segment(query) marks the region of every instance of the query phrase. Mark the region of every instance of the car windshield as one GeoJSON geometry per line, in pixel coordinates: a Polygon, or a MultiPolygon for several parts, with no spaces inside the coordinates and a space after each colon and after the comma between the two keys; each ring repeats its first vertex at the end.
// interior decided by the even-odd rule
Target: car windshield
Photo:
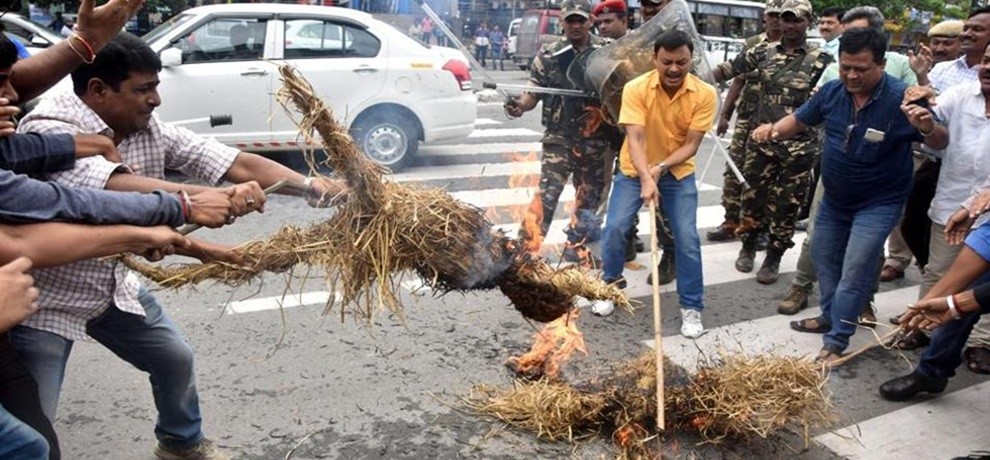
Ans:
{"type": "Polygon", "coordinates": [[[29,46],[34,45],[34,46],[41,45],[33,40],[37,36],[47,42],[44,46],[62,41],[63,37],[53,32],[46,27],[23,17],[12,15],[4,15],[3,20],[7,30],[5,31],[15,35],[23,39],[23,43],[29,46]]]}
{"type": "Polygon", "coordinates": [[[150,44],[154,42],[171,31],[175,28],[193,19],[196,15],[192,14],[181,14],[172,18],[145,34],[142,38],[145,42],[150,44]]]}

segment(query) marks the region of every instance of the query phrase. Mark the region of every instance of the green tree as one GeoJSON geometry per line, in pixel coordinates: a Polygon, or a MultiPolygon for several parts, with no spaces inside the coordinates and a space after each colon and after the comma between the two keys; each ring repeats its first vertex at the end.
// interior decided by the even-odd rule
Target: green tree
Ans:
{"type": "MultiPolygon", "coordinates": [[[[887,0],[879,3],[878,8],[880,8],[886,18],[898,22],[906,22],[905,12],[911,8],[922,11],[932,11],[936,17],[955,17],[964,16],[971,6],[971,0],[887,0]]],[[[810,0],[816,12],[827,7],[836,6],[847,8],[863,5],[862,0],[810,0]]]]}

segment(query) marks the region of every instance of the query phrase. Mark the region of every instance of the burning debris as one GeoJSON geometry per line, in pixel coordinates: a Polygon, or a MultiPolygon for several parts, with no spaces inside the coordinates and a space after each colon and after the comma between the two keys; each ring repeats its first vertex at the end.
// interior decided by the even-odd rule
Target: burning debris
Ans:
{"type": "MultiPolygon", "coordinates": [[[[827,376],[821,373],[821,368],[808,361],[781,357],[750,357],[739,354],[725,354],[701,366],[694,376],[664,357],[666,433],[688,433],[698,435],[704,442],[717,443],[754,437],[766,438],[787,428],[803,434],[807,445],[811,430],[830,426],[837,420],[830,399],[824,388],[827,376]]],[[[656,355],[651,351],[614,369],[604,378],[574,386],[550,378],[534,381],[519,379],[509,388],[478,386],[463,400],[471,409],[551,440],[573,441],[598,436],[612,440],[627,458],[653,458],[657,451],[650,441],[656,439],[656,355]]]]}
{"type": "Polygon", "coordinates": [[[315,130],[322,139],[334,177],[343,178],[354,191],[330,219],[307,228],[285,226],[267,241],[254,241],[236,248],[247,262],[243,267],[218,262],[158,267],[126,259],[127,265],[160,285],[173,288],[211,280],[239,287],[266,272],[287,272],[299,264],[326,269],[328,283],[341,295],[338,301],[333,295],[326,306],[329,312],[339,303],[342,317],[346,309],[368,320],[380,306],[401,314],[397,278],[408,272],[414,272],[439,293],[499,287],[526,317],[549,323],[572,309],[576,294],[591,299],[607,299],[630,310],[630,303],[622,291],[572,267],[555,269],[530,254],[531,240],[515,241],[496,231],[480,209],[457,200],[441,189],[415,188],[388,180],[386,169],[374,163],[359,151],[344,126],[339,124],[305,80],[287,65],[280,69],[284,85],[278,95],[286,109],[291,102],[303,115],[299,128],[310,143],[315,130]]]}

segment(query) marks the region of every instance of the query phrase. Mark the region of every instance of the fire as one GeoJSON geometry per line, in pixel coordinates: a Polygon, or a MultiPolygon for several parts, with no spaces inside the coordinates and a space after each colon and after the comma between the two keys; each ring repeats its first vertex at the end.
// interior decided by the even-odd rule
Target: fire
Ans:
{"type": "Polygon", "coordinates": [[[571,312],[549,323],[534,336],[534,343],[529,352],[520,357],[510,357],[506,363],[516,374],[534,379],[545,378],[553,380],[559,378],[561,365],[577,350],[586,355],[588,354],[582,333],[577,329],[577,321],[581,311],[574,308],[571,312]]]}
{"type": "MultiPolygon", "coordinates": [[[[544,217],[541,197],[537,191],[526,210],[520,211],[513,209],[513,217],[515,221],[521,222],[519,236],[523,241],[523,247],[527,253],[539,253],[543,240],[541,227],[544,217]]],[[[525,171],[523,167],[519,167],[521,173],[511,175],[508,182],[509,188],[517,188],[538,189],[540,179],[539,174],[534,175],[525,171]]],[[[513,164],[521,165],[524,163],[538,161],[538,155],[536,151],[532,151],[527,154],[515,153],[511,159],[513,164]]]]}
{"type": "Polygon", "coordinates": [[[631,423],[618,428],[613,434],[613,442],[617,445],[623,448],[630,448],[634,442],[636,442],[647,434],[647,432],[643,427],[636,423],[631,423]]]}

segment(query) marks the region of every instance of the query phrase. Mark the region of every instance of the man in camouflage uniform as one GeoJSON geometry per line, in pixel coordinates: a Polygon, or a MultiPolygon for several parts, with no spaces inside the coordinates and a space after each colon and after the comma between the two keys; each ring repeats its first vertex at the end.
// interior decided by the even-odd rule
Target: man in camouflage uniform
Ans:
{"type": "MultiPolygon", "coordinates": [[[[755,111],[760,95],[759,72],[751,72],[743,76],[735,77],[724,101],[717,127],[717,133],[720,137],[725,134],[738,102],[738,109],[735,127],[729,149],[729,156],[739,168],[745,164],[748,140],[751,129],[749,122],[755,111]]],[[[742,184],[727,164],[723,177],[722,202],[725,213],[724,221],[715,229],[707,233],[707,239],[714,242],[727,241],[735,238],[735,231],[738,226],[741,213],[742,184]]],[[[780,22],[780,11],[782,0],[767,0],[764,12],[765,32],[749,37],[746,41],[744,50],[752,48],[762,43],[779,41],[781,35],[780,22]]]]}
{"type": "MultiPolygon", "coordinates": [[[[562,190],[572,173],[576,195],[575,217],[566,230],[569,244],[564,253],[564,259],[570,261],[582,261],[576,246],[601,239],[601,219],[595,213],[601,201],[604,182],[604,156],[609,147],[610,130],[616,129],[604,122],[602,106],[597,99],[526,93],[507,102],[505,109],[509,116],[517,117],[534,108],[539,101],[543,100],[542,121],[546,129],[542,139],[543,151],[538,198],[542,213],[541,232],[545,236],[552,221],[562,190]]],[[[567,77],[568,66],[579,56],[604,46],[606,41],[590,34],[592,4],[587,0],[565,0],[561,6],[561,17],[564,23],[564,37],[543,47],[532,63],[529,83],[533,86],[568,89],[577,89],[567,77]]]]}
{"type": "MultiPolygon", "coordinates": [[[[750,144],[751,149],[742,169],[751,188],[743,192],[741,220],[736,232],[741,237],[743,245],[736,263],[737,271],[752,272],[760,223],[767,222],[770,236],[766,257],[757,275],[757,281],[763,284],[773,284],[778,280],[779,264],[783,253],[793,245],[794,222],[809,188],[817,141],[815,132],[806,132],[790,139],[763,144],[750,144]]],[[[717,82],[751,72],[758,72],[762,96],[751,121],[753,126],[774,122],[794,112],[810,95],[811,91],[832,59],[830,55],[812,44],[806,42],[807,29],[812,19],[812,7],[808,0],[785,0],[781,8],[782,40],[772,43],[764,42],[738,55],[733,61],[720,64],[713,70],[713,76],[717,82]]]]}

